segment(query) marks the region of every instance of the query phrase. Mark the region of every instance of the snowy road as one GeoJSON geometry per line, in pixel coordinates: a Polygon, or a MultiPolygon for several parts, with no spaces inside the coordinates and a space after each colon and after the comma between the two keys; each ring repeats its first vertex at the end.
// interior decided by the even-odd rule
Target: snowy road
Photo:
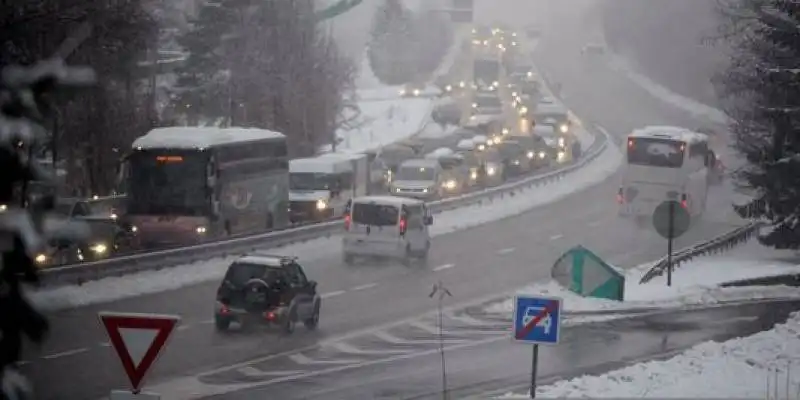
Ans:
{"type": "MultiPolygon", "coordinates": [[[[431,310],[435,305],[427,296],[432,284],[441,278],[455,295],[453,302],[462,302],[516,288],[522,283],[549,278],[549,267],[561,253],[576,244],[583,244],[617,266],[629,267],[660,257],[666,247],[662,240],[633,231],[615,219],[616,178],[607,182],[555,203],[536,209],[521,216],[437,237],[433,242],[430,270],[414,270],[395,265],[348,268],[340,264],[336,246],[304,254],[308,274],[320,283],[320,288],[325,294],[320,331],[311,334],[300,330],[293,338],[267,333],[221,335],[214,333],[210,320],[216,284],[205,284],[94,307],[85,307],[53,315],[53,337],[40,351],[26,354],[26,369],[34,379],[40,398],[96,398],[107,394],[109,389],[127,387],[118,361],[107,346],[96,317],[98,309],[181,314],[182,325],[151,377],[154,384],[273,354],[300,349],[353,331],[416,316],[431,310]]],[[[610,70],[588,63],[579,56],[579,42],[560,41],[556,47],[545,39],[540,48],[544,70],[563,85],[567,104],[586,121],[602,125],[620,138],[634,127],[651,124],[680,124],[692,127],[702,123],[653,99],[640,88],[610,70]]],[[[710,211],[705,220],[679,240],[678,248],[731,228],[727,192],[712,192],[709,201],[710,211]]],[[[564,25],[564,29],[579,30],[576,26],[564,25]]],[[[253,379],[266,380],[273,377],[264,375],[253,379]]],[[[371,389],[383,390],[379,383],[371,389]]]]}
{"type": "MultiPolygon", "coordinates": [[[[538,375],[540,385],[585,374],[599,373],[629,364],[679,352],[699,342],[745,336],[770,328],[775,324],[785,321],[789,314],[800,306],[800,301],[791,301],[664,314],[660,314],[579,325],[565,328],[559,346],[540,346],[538,375]]],[[[389,363],[314,375],[273,384],[257,389],[208,398],[243,399],[261,398],[346,400],[351,399],[441,399],[441,360],[433,345],[429,345],[425,354],[389,363]]],[[[525,389],[530,381],[531,346],[511,344],[507,333],[495,336],[483,335],[482,344],[464,347],[446,353],[447,377],[450,398],[466,399],[472,397],[486,399],[485,392],[505,393],[510,389],[525,389]]],[[[271,360],[271,369],[288,370],[295,366],[282,360],[271,360]]]]}

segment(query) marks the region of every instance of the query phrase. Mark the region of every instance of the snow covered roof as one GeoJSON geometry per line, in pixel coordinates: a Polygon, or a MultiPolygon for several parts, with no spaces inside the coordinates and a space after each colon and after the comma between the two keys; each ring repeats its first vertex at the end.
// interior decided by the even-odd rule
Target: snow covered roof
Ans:
{"type": "Polygon", "coordinates": [[[439,158],[452,156],[455,152],[453,150],[446,147],[440,147],[442,148],[438,148],[430,153],[426,155],[426,158],[431,159],[437,159],[439,158]]]}
{"type": "Polygon", "coordinates": [[[228,144],[248,142],[270,139],[285,139],[284,134],[268,130],[251,128],[225,128],[203,127],[169,127],[167,128],[157,128],[150,131],[145,135],[138,138],[132,144],[132,148],[167,148],[190,149],[205,148],[228,144]]]}
{"type": "Polygon", "coordinates": [[[647,127],[636,129],[629,135],[629,138],[662,138],[682,141],[687,142],[707,141],[709,137],[705,134],[695,132],[686,128],[671,126],[647,126],[647,127]]]}
{"type": "Polygon", "coordinates": [[[367,196],[359,197],[353,200],[353,204],[365,203],[369,203],[373,202],[394,205],[399,207],[405,204],[414,205],[420,204],[424,204],[424,201],[410,198],[394,196],[382,195],[376,196],[367,196]]]}
{"type": "Polygon", "coordinates": [[[474,149],[475,145],[475,144],[472,139],[463,139],[458,142],[457,147],[458,149],[465,150],[470,150],[474,149]]]}
{"type": "Polygon", "coordinates": [[[437,160],[423,159],[410,159],[401,163],[400,167],[420,167],[433,168],[437,166],[438,162],[437,160]]]}
{"type": "Polygon", "coordinates": [[[289,161],[289,169],[290,173],[331,173],[348,171],[352,170],[352,166],[347,159],[332,157],[321,156],[319,157],[293,159],[289,161]]]}
{"type": "Polygon", "coordinates": [[[480,144],[484,144],[486,143],[488,139],[487,136],[481,135],[477,135],[472,138],[472,140],[473,144],[477,145],[480,144]]]}

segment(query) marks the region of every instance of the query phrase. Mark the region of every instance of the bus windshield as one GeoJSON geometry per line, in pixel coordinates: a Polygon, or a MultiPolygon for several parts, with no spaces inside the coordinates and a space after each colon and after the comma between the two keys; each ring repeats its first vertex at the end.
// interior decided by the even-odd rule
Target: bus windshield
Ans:
{"type": "Polygon", "coordinates": [[[678,141],[668,139],[652,138],[632,138],[628,140],[628,147],[627,154],[628,164],[668,168],[682,168],[685,153],[685,143],[678,141]]]}
{"type": "Polygon", "coordinates": [[[128,212],[132,214],[147,215],[166,215],[199,216],[206,214],[210,204],[206,189],[206,177],[207,155],[198,151],[158,150],[135,151],[129,159],[128,190],[128,212]]]}
{"type": "Polygon", "coordinates": [[[324,173],[290,173],[289,180],[290,190],[308,191],[319,190],[331,190],[336,179],[335,175],[324,173]]]}

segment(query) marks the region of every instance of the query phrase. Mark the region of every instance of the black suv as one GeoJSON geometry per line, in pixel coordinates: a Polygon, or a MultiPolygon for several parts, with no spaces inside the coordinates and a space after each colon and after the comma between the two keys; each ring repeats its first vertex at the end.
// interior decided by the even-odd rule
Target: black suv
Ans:
{"type": "Polygon", "coordinates": [[[217,292],[215,312],[215,323],[217,330],[226,331],[232,322],[236,322],[242,327],[254,323],[278,326],[286,333],[293,333],[296,322],[303,322],[308,329],[314,329],[318,326],[321,303],[321,298],[317,292],[317,283],[308,279],[295,257],[263,254],[253,254],[240,257],[229,266],[217,292]]]}

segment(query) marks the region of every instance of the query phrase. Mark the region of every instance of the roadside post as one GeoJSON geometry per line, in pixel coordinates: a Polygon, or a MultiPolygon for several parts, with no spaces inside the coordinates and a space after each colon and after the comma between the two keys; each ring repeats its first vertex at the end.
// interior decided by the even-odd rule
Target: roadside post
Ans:
{"type": "Polygon", "coordinates": [[[530,392],[530,396],[533,400],[536,395],[538,355],[539,345],[558,345],[560,338],[562,299],[557,297],[533,296],[520,295],[515,297],[513,316],[513,338],[516,342],[526,344],[533,344],[530,392]]]}
{"type": "Polygon", "coordinates": [[[682,236],[689,229],[691,222],[691,217],[686,208],[680,202],[673,200],[667,200],[658,205],[653,214],[653,225],[656,231],[663,237],[667,239],[667,286],[671,286],[673,265],[672,261],[673,247],[673,240],[678,237],[682,236]]]}
{"type": "Polygon", "coordinates": [[[169,315],[104,312],[99,312],[99,319],[106,331],[111,345],[117,354],[122,364],[124,370],[131,384],[131,390],[115,390],[111,392],[109,400],[160,400],[160,395],[140,391],[147,373],[151,369],[180,321],[180,317],[169,315]]]}

